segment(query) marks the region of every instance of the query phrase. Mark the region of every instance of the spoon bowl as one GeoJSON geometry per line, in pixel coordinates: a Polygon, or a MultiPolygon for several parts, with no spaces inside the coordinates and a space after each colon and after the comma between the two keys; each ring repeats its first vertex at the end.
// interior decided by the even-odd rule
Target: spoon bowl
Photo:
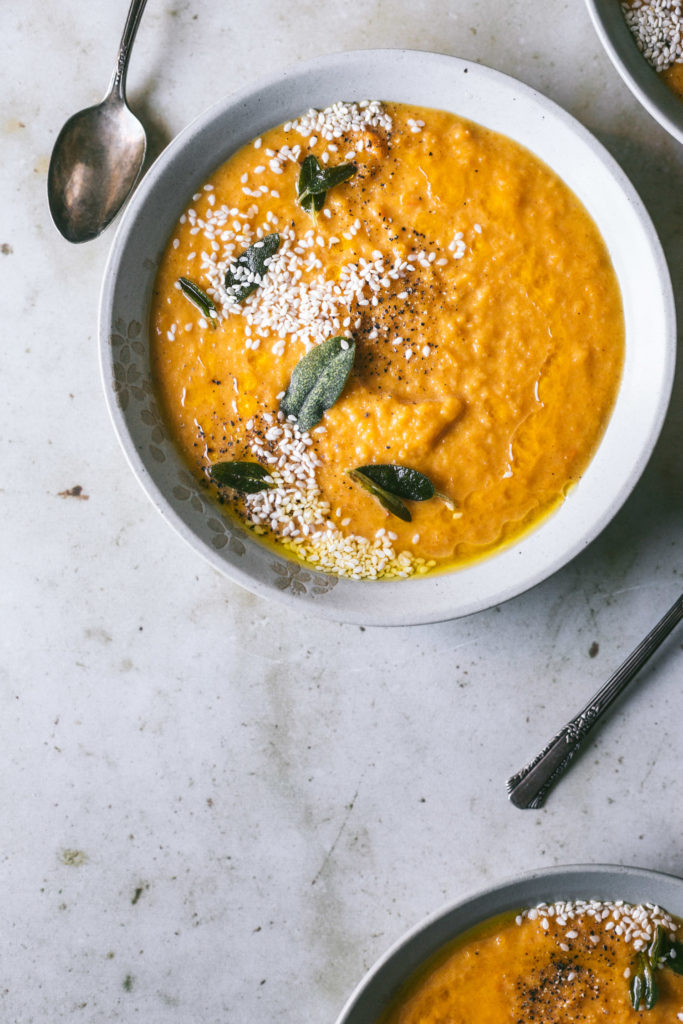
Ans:
{"type": "Polygon", "coordinates": [[[87,241],[97,237],[113,219],[132,190],[143,163],[146,150],[146,135],[141,123],[117,96],[108,95],[102,103],[76,113],[64,125],[55,144],[48,172],[48,198],[51,215],[60,232],[70,241],[76,243],[87,241]]]}
{"type": "Polygon", "coordinates": [[[61,130],[54,146],[48,172],[48,199],[50,212],[56,226],[65,238],[74,243],[88,241],[98,236],[114,218],[132,190],[143,164],[146,151],[146,137],[144,127],[126,105],[125,82],[129,55],[146,0],[133,0],[128,15],[113,76],[107,93],[101,103],[78,112],[67,121],[61,130]]]}

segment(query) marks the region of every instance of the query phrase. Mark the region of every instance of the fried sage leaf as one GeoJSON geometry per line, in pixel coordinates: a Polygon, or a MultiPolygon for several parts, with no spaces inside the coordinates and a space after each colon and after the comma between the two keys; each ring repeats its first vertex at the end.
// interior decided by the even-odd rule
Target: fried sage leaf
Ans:
{"type": "Polygon", "coordinates": [[[683,947],[669,938],[664,928],[658,925],[647,952],[639,952],[629,987],[631,1003],[636,1011],[642,1003],[646,1010],[651,1010],[656,1005],[659,993],[655,972],[659,967],[671,969],[678,973],[683,973],[683,947]],[[671,956],[672,950],[675,955],[671,956]]]}
{"type": "Polygon", "coordinates": [[[209,472],[213,481],[221,486],[227,486],[243,494],[256,493],[273,487],[274,483],[267,469],[258,462],[242,461],[227,461],[213,464],[210,468],[209,472]]]}
{"type": "Polygon", "coordinates": [[[427,476],[415,469],[406,466],[393,464],[372,464],[359,467],[356,469],[374,483],[397,497],[407,500],[422,501],[431,499],[436,493],[433,485],[427,476]]]}
{"type": "Polygon", "coordinates": [[[256,242],[241,253],[228,269],[225,276],[225,287],[230,295],[236,302],[240,303],[258,288],[267,272],[267,262],[277,251],[280,245],[280,237],[278,233],[273,233],[256,242]]]}
{"type": "Polygon", "coordinates": [[[311,186],[315,185],[316,174],[321,169],[315,155],[308,155],[302,164],[297,185],[297,192],[300,204],[309,214],[314,215],[323,208],[326,196],[326,190],[316,192],[311,186]]]}
{"type": "Polygon", "coordinates": [[[309,154],[302,163],[297,186],[297,192],[300,204],[306,211],[312,214],[319,211],[323,208],[327,192],[332,188],[344,182],[354,175],[357,169],[355,164],[350,163],[328,167],[322,167],[314,154],[309,154]]]}
{"type": "Polygon", "coordinates": [[[649,1010],[653,1009],[656,1004],[658,997],[658,989],[653,966],[647,956],[642,956],[642,963],[643,989],[643,996],[645,1008],[649,1010]]]}
{"type": "Polygon", "coordinates": [[[190,280],[182,276],[178,278],[178,283],[183,294],[206,316],[215,328],[215,321],[217,317],[217,312],[216,307],[213,301],[200,287],[190,280]]]}
{"type": "Polygon", "coordinates": [[[310,214],[315,218],[315,214],[319,212],[323,209],[327,193],[323,192],[321,193],[308,193],[300,200],[300,204],[304,210],[310,214]]]}
{"type": "Polygon", "coordinates": [[[669,940],[668,954],[666,958],[664,966],[668,969],[674,971],[675,973],[683,975],[683,943],[669,940]],[[672,956],[672,951],[675,955],[672,956]]]}
{"type": "Polygon", "coordinates": [[[668,943],[667,935],[664,929],[661,925],[657,925],[654,935],[647,951],[647,956],[652,967],[656,968],[660,959],[665,955],[668,943]]]}
{"type": "Polygon", "coordinates": [[[355,355],[355,343],[351,338],[333,337],[320,344],[304,355],[293,371],[289,385],[279,407],[285,416],[295,418],[301,431],[308,431],[319,422],[323,415],[338,399],[345,385],[352,367],[355,355]]]}
{"type": "Polygon", "coordinates": [[[402,520],[408,522],[412,522],[412,515],[401,499],[375,482],[361,469],[352,469],[347,471],[349,476],[357,483],[374,496],[385,509],[402,520]]]}
{"type": "Polygon", "coordinates": [[[632,976],[629,988],[631,1003],[634,1010],[638,1011],[642,1000],[644,983],[642,974],[639,972],[632,976]]]}

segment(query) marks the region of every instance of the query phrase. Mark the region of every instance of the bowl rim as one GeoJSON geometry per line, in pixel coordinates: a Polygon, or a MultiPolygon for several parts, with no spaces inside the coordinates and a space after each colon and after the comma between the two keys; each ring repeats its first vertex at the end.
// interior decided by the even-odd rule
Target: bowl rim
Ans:
{"type": "Polygon", "coordinates": [[[667,87],[641,53],[626,23],[618,0],[584,0],[595,30],[603,47],[616,70],[633,95],[655,120],[678,142],[683,143],[683,98],[679,98],[667,87]]]}
{"type": "Polygon", "coordinates": [[[479,923],[510,910],[563,899],[622,899],[626,902],[654,902],[678,917],[683,917],[683,878],[672,873],[626,865],[599,863],[564,865],[534,869],[474,891],[437,909],[405,932],[376,960],[350,994],[336,1020],[336,1024],[377,1024],[379,1016],[417,969],[448,943],[479,923]],[[670,891],[679,897],[675,908],[657,895],[670,891]],[[589,888],[594,885],[612,888],[612,893],[581,890],[584,884],[589,888]],[[640,897],[627,897],[622,888],[638,892],[642,886],[645,890],[640,897]],[[405,969],[397,967],[401,957],[407,961],[405,969]],[[466,923],[454,927],[459,918],[466,923]],[[366,1005],[372,1016],[366,1016],[366,1005]]]}
{"type": "MultiPolygon", "coordinates": [[[[654,448],[666,414],[672,386],[676,336],[673,291],[663,251],[648,212],[622,169],[601,143],[568,112],[532,88],[499,71],[457,57],[425,51],[384,49],[347,51],[320,57],[277,72],[217,101],[185,127],[163,151],[146,174],[120,219],[104,272],[99,307],[100,369],[109,413],[125,455],[137,480],[164,519],[217,570],[253,593],[289,604],[303,602],[311,613],[342,622],[370,625],[401,625],[429,623],[460,617],[501,604],[547,579],[585,549],[615,515],[637,483],[654,448]],[[197,138],[222,120],[246,110],[258,111],[274,90],[308,84],[318,75],[335,70],[350,79],[354,72],[370,65],[384,76],[396,75],[395,65],[401,62],[424,75],[469,72],[469,82],[499,90],[508,103],[528,106],[540,122],[551,123],[559,133],[567,133],[608,177],[641,232],[656,280],[661,308],[662,340],[655,408],[644,433],[639,433],[637,453],[618,488],[585,527],[585,523],[568,544],[558,527],[550,532],[547,524],[557,519],[560,509],[544,519],[538,527],[500,551],[470,566],[437,575],[397,581],[366,581],[336,580],[318,597],[306,589],[303,595],[280,589],[243,568],[235,558],[228,562],[193,530],[155,482],[130,432],[129,425],[115,395],[110,334],[115,318],[114,300],[118,273],[135,236],[136,226],[157,186],[197,138]],[[545,527],[543,556],[536,554],[536,564],[519,573],[519,556],[545,527]],[[484,579],[483,593],[476,592],[476,583],[484,579]],[[447,585],[457,577],[458,585],[447,585]]],[[[215,158],[204,176],[221,161],[215,158]]],[[[287,558],[272,555],[286,564],[292,564],[287,558]]]]}

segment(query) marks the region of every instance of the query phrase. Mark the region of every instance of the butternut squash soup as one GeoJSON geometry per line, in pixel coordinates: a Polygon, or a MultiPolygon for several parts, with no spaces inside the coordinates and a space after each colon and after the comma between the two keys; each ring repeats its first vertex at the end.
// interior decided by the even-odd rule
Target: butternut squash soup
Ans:
{"type": "Polygon", "coordinates": [[[189,465],[223,505],[266,543],[322,571],[358,579],[404,577],[460,566],[512,542],[557,506],[584,472],[597,446],[615,401],[624,357],[624,324],[619,288],[605,244],[580,201],[546,165],[510,139],[443,111],[374,102],[336,104],[270,130],[237,152],[191,197],[160,262],[151,312],[152,361],[165,418],[189,465]]]}
{"type": "Polygon", "coordinates": [[[677,1024],[683,1020],[683,947],[680,922],[657,906],[593,901],[548,904],[496,918],[458,939],[411,979],[378,1024],[585,1024],[627,1024],[641,1019],[649,1024],[677,1024]]]}

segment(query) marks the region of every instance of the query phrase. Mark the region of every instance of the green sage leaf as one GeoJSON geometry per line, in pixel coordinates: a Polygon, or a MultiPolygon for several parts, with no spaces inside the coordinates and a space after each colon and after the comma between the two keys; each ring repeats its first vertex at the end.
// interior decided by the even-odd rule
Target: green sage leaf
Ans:
{"type": "Polygon", "coordinates": [[[239,303],[251,294],[258,288],[267,272],[267,262],[277,251],[280,245],[280,237],[278,233],[273,233],[256,242],[239,255],[226,272],[225,279],[225,288],[233,299],[239,303]]]}
{"type": "Polygon", "coordinates": [[[273,487],[274,483],[267,469],[258,462],[242,461],[227,461],[213,464],[210,468],[209,473],[214,482],[221,486],[226,486],[244,494],[256,493],[273,487]]]}
{"type": "Polygon", "coordinates": [[[431,499],[436,493],[433,485],[427,476],[415,469],[403,465],[387,464],[372,464],[356,468],[362,474],[384,490],[399,498],[415,501],[422,501],[431,499]]]}
{"type": "Polygon", "coordinates": [[[683,943],[669,940],[669,945],[664,966],[678,974],[683,975],[683,943]],[[672,951],[675,955],[672,956],[672,951]]]}
{"type": "Polygon", "coordinates": [[[314,190],[311,187],[317,174],[320,170],[320,166],[316,157],[311,154],[306,157],[302,163],[297,184],[297,192],[300,197],[309,194],[313,194],[314,190]]]}
{"type": "Polygon", "coordinates": [[[304,198],[300,200],[300,204],[304,210],[313,216],[318,212],[323,209],[326,196],[326,192],[320,193],[307,193],[304,198]]]}
{"type": "Polygon", "coordinates": [[[644,983],[642,974],[639,972],[632,976],[630,983],[629,989],[631,1004],[634,1010],[638,1011],[643,997],[643,987],[644,983]]]}
{"type": "Polygon", "coordinates": [[[301,431],[308,431],[320,421],[325,411],[331,407],[339,397],[345,385],[352,367],[355,355],[355,342],[350,338],[336,337],[327,340],[304,355],[293,371],[289,385],[279,407],[286,417],[294,416],[301,431]]]}
{"type": "Polygon", "coordinates": [[[317,159],[313,154],[309,154],[302,163],[297,186],[297,191],[300,204],[306,211],[313,214],[323,208],[327,192],[332,188],[344,182],[354,175],[357,169],[355,164],[350,163],[328,167],[322,167],[317,159]]]}
{"type": "Polygon", "coordinates": [[[661,925],[657,925],[653,938],[647,951],[647,956],[652,967],[656,968],[660,959],[666,954],[667,946],[667,938],[665,930],[661,925]]]}
{"type": "Polygon", "coordinates": [[[643,973],[643,996],[645,1008],[650,1011],[656,1004],[658,997],[658,987],[656,982],[653,968],[646,956],[643,956],[642,975],[643,973]]]}
{"type": "Polygon", "coordinates": [[[385,509],[402,520],[408,522],[412,521],[412,516],[409,510],[397,496],[386,490],[366,475],[363,469],[352,469],[347,471],[349,476],[356,482],[376,498],[385,509]]]}
{"type": "Polygon", "coordinates": [[[178,283],[182,292],[209,320],[215,328],[216,325],[214,321],[217,317],[217,312],[216,307],[213,301],[200,287],[190,280],[182,276],[178,278],[178,283]]]}

